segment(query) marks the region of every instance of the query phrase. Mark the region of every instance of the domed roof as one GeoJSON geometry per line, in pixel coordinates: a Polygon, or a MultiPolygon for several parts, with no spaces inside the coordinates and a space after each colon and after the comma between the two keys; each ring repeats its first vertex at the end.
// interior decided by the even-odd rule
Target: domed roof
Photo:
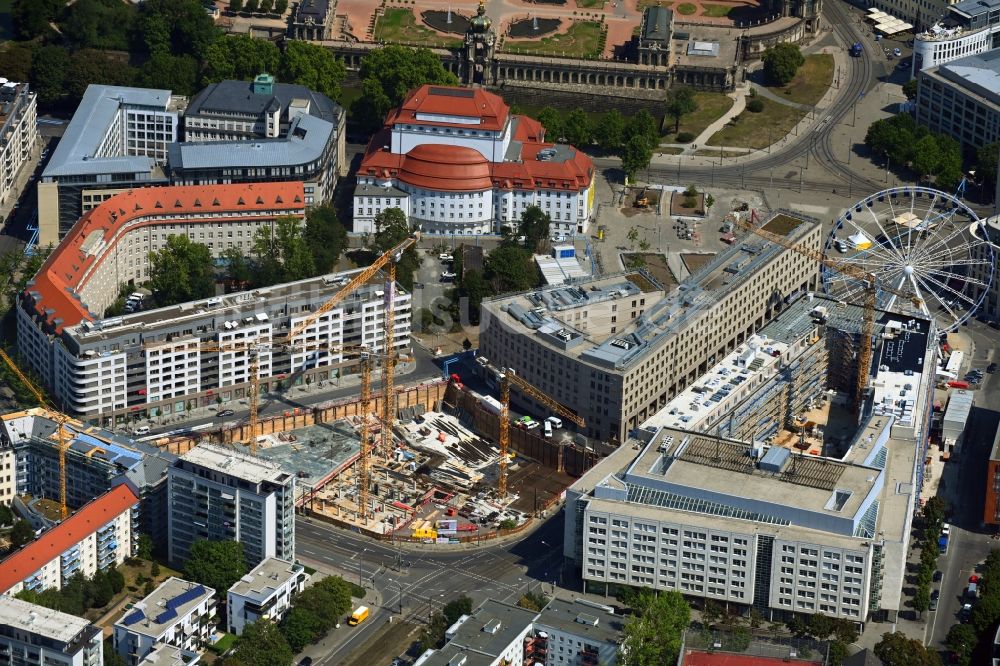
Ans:
{"type": "Polygon", "coordinates": [[[491,19],[486,14],[485,6],[483,0],[480,0],[476,16],[470,20],[470,26],[469,30],[474,33],[483,33],[488,31],[491,26],[491,19]]]}
{"type": "Polygon", "coordinates": [[[489,161],[475,149],[466,147],[442,144],[423,144],[413,148],[404,158],[397,176],[400,181],[415,186],[433,190],[454,191],[479,191],[493,188],[489,161]]]}

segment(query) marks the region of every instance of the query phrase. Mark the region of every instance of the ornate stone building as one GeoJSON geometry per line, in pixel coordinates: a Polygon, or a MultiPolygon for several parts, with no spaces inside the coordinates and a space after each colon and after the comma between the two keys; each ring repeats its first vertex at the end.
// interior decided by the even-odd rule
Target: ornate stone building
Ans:
{"type": "Polygon", "coordinates": [[[484,2],[480,0],[476,16],[470,20],[470,25],[464,40],[464,75],[463,80],[468,84],[490,85],[494,83],[492,63],[495,57],[496,34],[492,27],[492,21],[486,14],[484,2]]]}

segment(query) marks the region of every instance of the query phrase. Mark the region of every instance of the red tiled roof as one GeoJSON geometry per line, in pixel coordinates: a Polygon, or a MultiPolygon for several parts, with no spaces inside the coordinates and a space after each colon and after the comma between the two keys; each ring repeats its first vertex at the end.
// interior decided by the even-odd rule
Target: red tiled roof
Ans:
{"type": "Polygon", "coordinates": [[[434,85],[426,84],[412,91],[397,110],[393,111],[387,118],[386,125],[391,126],[397,123],[412,123],[495,131],[501,130],[506,124],[509,117],[509,108],[498,95],[479,89],[434,85]],[[425,117],[439,115],[480,118],[479,124],[453,123],[425,117]]]}
{"type": "MultiPolygon", "coordinates": [[[[64,326],[72,326],[94,318],[78,297],[87,279],[104,258],[112,254],[113,245],[104,246],[97,255],[84,251],[98,240],[109,243],[122,227],[137,217],[157,215],[193,215],[185,219],[170,219],[171,225],[203,222],[213,214],[223,212],[238,216],[248,211],[264,211],[290,208],[304,210],[304,190],[302,182],[279,182],[202,186],[175,186],[132,189],[110,198],[83,216],[74,226],[47,260],[25,292],[33,297],[35,311],[60,333],[64,326]],[[196,216],[200,212],[206,213],[203,217],[196,216]]],[[[161,223],[155,218],[135,225],[132,230],[161,223]]]]}
{"type": "Polygon", "coordinates": [[[472,148],[442,144],[422,144],[414,148],[403,157],[397,177],[401,181],[416,187],[447,191],[471,191],[491,189],[492,185],[489,162],[480,152],[472,148]]]}
{"type": "Polygon", "coordinates": [[[121,484],[86,504],[68,518],[23,547],[0,563],[0,593],[5,593],[16,584],[28,578],[52,560],[110,522],[124,511],[136,505],[139,499],[128,484],[121,484]]]}
{"type": "Polygon", "coordinates": [[[774,658],[725,653],[710,653],[691,650],[693,651],[686,651],[682,661],[683,666],[782,666],[789,664],[803,666],[814,666],[819,662],[806,660],[774,658]]]}

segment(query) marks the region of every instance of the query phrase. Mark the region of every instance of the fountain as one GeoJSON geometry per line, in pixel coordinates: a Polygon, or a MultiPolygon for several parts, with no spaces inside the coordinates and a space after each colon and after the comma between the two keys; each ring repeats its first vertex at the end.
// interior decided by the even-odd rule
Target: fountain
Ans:
{"type": "Polygon", "coordinates": [[[537,32],[539,29],[537,16],[534,16],[532,20],[532,25],[533,31],[537,32]]]}
{"type": "Polygon", "coordinates": [[[448,6],[447,17],[447,24],[451,25],[452,21],[452,14],[450,5],[448,6]]]}

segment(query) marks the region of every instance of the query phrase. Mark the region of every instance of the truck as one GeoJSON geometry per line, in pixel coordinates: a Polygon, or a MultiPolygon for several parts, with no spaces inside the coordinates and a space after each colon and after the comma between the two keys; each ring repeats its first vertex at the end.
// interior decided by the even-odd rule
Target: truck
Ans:
{"type": "Polygon", "coordinates": [[[863,49],[861,42],[855,42],[852,46],[850,50],[850,55],[853,57],[859,57],[862,55],[863,49]]]}
{"type": "Polygon", "coordinates": [[[349,626],[355,626],[366,620],[369,616],[370,612],[368,607],[364,606],[359,606],[352,614],[348,621],[349,626]]]}

